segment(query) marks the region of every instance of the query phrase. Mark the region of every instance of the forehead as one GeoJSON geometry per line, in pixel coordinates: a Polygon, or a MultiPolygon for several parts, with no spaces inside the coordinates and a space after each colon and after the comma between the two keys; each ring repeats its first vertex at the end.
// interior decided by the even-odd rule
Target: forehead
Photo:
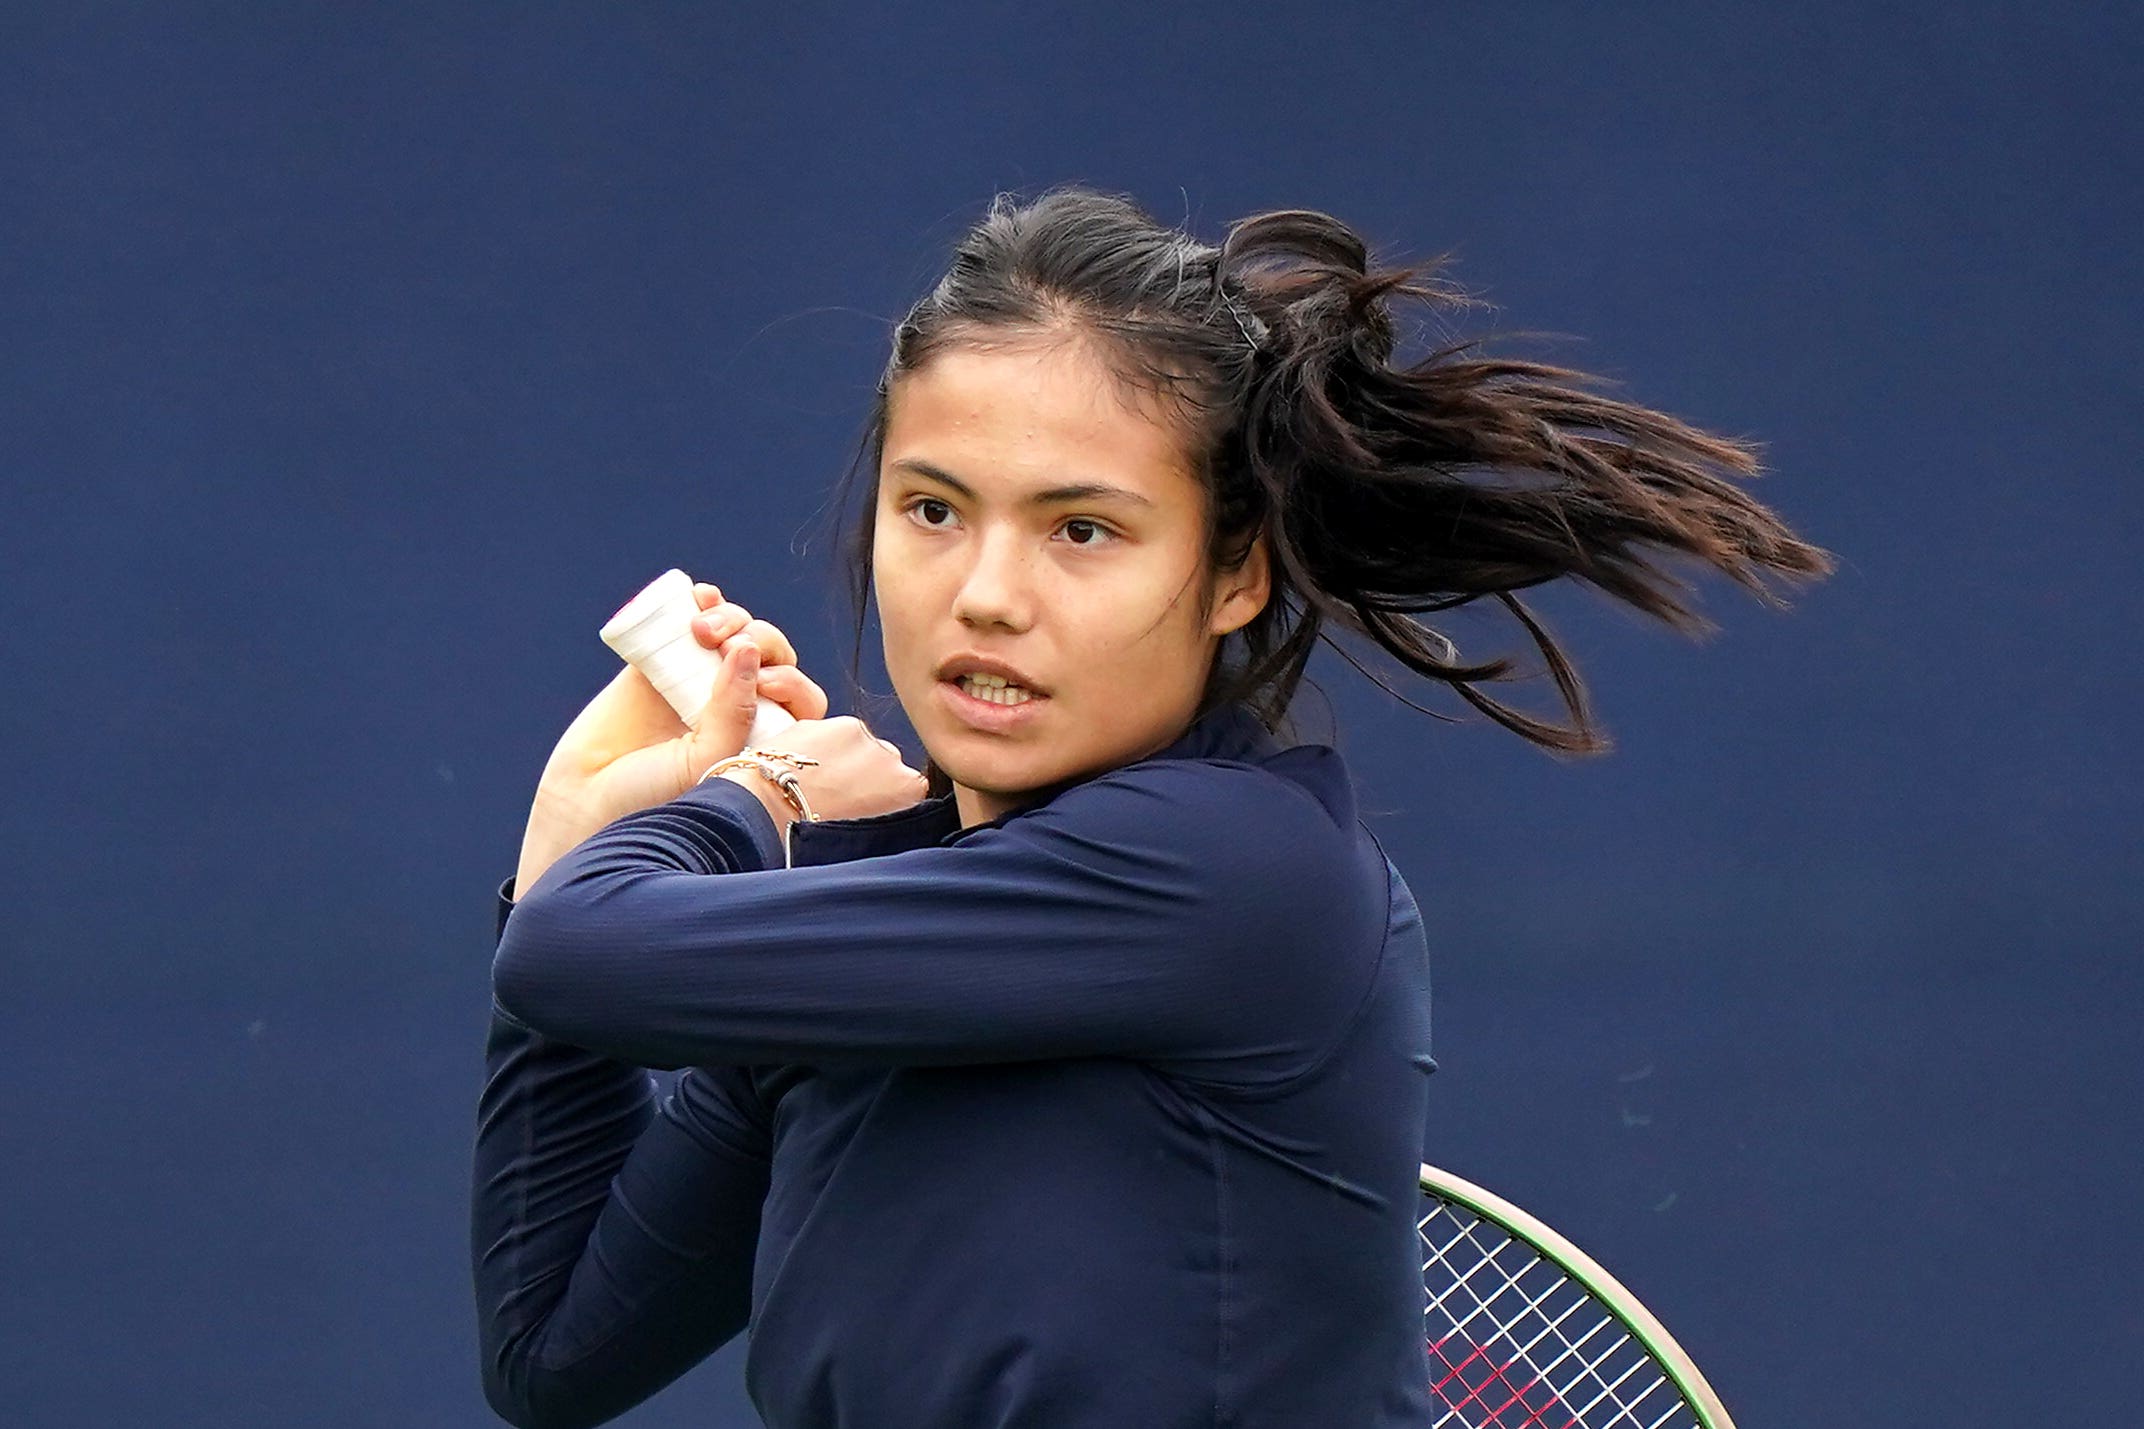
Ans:
{"type": "Polygon", "coordinates": [[[882,470],[910,460],[951,472],[984,496],[1014,500],[1043,487],[1089,481],[1129,488],[1164,508],[1195,503],[1199,491],[1177,435],[1155,402],[1128,391],[1083,344],[1051,343],[987,350],[953,347],[940,352],[919,368],[903,375],[890,391],[882,470]]]}

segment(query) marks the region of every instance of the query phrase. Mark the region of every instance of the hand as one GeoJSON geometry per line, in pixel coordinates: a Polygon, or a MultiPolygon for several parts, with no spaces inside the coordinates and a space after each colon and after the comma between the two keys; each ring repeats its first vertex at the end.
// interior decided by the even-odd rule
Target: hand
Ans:
{"type": "Polygon", "coordinates": [[[725,657],[712,697],[688,729],[640,670],[628,665],[578,714],[553,750],[542,775],[526,829],[515,886],[517,896],[566,851],[622,815],[672,800],[689,788],[711,764],[741,750],[762,693],[800,720],[818,720],[827,710],[826,694],[797,668],[795,647],[777,627],[722,599],[718,587],[702,583],[693,592],[704,613],[692,622],[696,639],[725,657]]]}
{"type": "Polygon", "coordinates": [[[823,689],[801,672],[793,645],[778,627],[765,620],[754,619],[743,606],[724,601],[718,586],[697,582],[693,594],[703,613],[693,620],[692,631],[700,645],[727,655],[740,640],[752,643],[761,650],[758,694],[774,701],[799,720],[824,718],[829,702],[823,689]]]}
{"type": "MultiPolygon", "coordinates": [[[[898,745],[872,735],[860,719],[852,716],[825,719],[828,703],[824,692],[794,667],[794,652],[779,630],[765,622],[753,620],[742,607],[723,602],[718,588],[703,583],[694,589],[704,613],[694,621],[694,632],[703,645],[727,652],[731,641],[748,638],[777,640],[789,663],[761,666],[758,689],[797,717],[798,722],[760,745],[820,761],[798,771],[798,781],[815,814],[823,818],[857,818],[895,811],[918,802],[927,792],[927,775],[906,765],[898,745]]],[[[755,790],[781,826],[797,816],[778,789],[756,771],[740,767],[722,775],[755,790]]]]}
{"type": "MultiPolygon", "coordinates": [[[[797,780],[815,815],[822,818],[855,818],[893,812],[919,802],[927,792],[927,776],[906,764],[898,745],[873,735],[855,716],[802,720],[759,744],[760,748],[790,752],[818,762],[797,770],[797,780]]],[[[733,779],[758,793],[781,829],[799,815],[766,777],[747,767],[739,767],[717,777],[733,779]]]]}

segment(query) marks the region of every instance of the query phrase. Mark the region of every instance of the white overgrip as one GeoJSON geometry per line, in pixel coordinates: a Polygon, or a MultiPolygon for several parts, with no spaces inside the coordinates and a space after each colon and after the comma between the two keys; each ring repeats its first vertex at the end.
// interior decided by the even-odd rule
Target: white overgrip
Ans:
{"type": "MultiPolygon", "coordinates": [[[[699,611],[690,577],[679,568],[671,568],[644,587],[600,628],[600,639],[626,662],[640,669],[683,721],[690,724],[712,697],[721,666],[721,654],[700,644],[690,626],[699,611]]],[[[762,694],[746,743],[756,746],[796,721],[792,715],[762,694]]]]}

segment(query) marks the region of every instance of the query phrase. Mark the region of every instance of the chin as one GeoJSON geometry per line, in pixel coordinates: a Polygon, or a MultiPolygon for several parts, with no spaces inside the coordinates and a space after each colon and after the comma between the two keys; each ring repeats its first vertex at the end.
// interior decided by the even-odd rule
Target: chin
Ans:
{"type": "Polygon", "coordinates": [[[1075,776],[1075,764],[1056,750],[1039,757],[1035,751],[994,751],[975,758],[975,750],[958,750],[951,759],[938,758],[937,763],[955,783],[974,792],[1002,799],[1021,799],[1033,793],[1056,787],[1075,776]]]}
{"type": "Polygon", "coordinates": [[[1047,782],[1051,772],[1036,767],[1036,762],[1030,758],[984,758],[962,757],[963,752],[950,759],[937,758],[938,764],[955,782],[976,792],[997,795],[1014,795],[1047,782]]]}

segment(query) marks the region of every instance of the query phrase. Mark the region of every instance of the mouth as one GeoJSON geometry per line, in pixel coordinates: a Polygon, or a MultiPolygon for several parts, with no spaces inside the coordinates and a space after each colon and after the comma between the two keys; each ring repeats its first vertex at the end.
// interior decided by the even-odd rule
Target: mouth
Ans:
{"type": "Polygon", "coordinates": [[[938,688],[949,711],[971,727],[999,733],[1015,730],[1031,721],[1050,697],[1032,692],[1013,693],[1008,687],[979,683],[964,677],[956,679],[940,679],[938,688]]]}

